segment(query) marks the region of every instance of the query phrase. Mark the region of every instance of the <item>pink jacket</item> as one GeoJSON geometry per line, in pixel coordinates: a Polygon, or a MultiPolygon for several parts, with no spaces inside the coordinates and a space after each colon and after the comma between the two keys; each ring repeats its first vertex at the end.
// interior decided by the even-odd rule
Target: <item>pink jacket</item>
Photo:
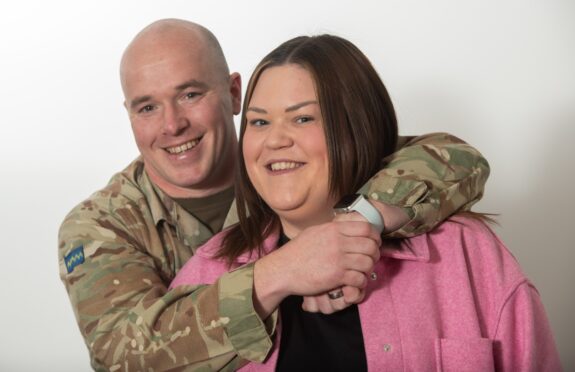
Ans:
{"type": "MultiPolygon", "coordinates": [[[[376,278],[368,283],[366,299],[359,305],[359,310],[369,371],[561,371],[561,366],[551,330],[537,291],[522,272],[514,257],[492,231],[482,223],[468,218],[457,217],[445,222],[432,232],[395,243],[386,241],[382,247],[382,257],[375,267],[376,278]]],[[[186,263],[172,283],[172,287],[184,284],[212,284],[228,269],[222,261],[210,259],[219,246],[222,236],[218,234],[208,242],[186,263]]],[[[279,335],[276,334],[276,345],[264,364],[252,363],[245,366],[242,371],[273,371],[277,360],[279,335]]],[[[276,248],[277,235],[265,241],[266,252],[276,248]]],[[[247,254],[238,259],[238,266],[254,260],[247,254]]],[[[278,323],[278,334],[282,328],[278,323]]]]}

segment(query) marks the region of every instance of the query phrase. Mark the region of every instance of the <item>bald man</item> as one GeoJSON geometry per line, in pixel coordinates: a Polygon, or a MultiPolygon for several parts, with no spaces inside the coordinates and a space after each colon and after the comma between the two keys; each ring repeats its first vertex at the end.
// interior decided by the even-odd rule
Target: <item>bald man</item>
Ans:
{"type": "MultiPolygon", "coordinates": [[[[92,367],[98,370],[236,370],[244,360],[263,361],[270,350],[278,310],[264,320],[254,308],[252,297],[254,282],[252,264],[223,275],[214,285],[196,287],[184,286],[169,291],[168,286],[178,271],[200,245],[222,229],[236,222],[233,185],[235,159],[238,153],[233,117],[240,112],[241,84],[239,73],[230,73],[217,39],[204,27],[190,22],[170,19],[155,22],[140,32],[126,49],[121,62],[121,80],[127,109],[140,156],[121,172],[114,175],[108,185],[75,207],[65,218],[59,233],[60,275],[69,294],[81,332],[89,349],[92,367]]],[[[480,198],[489,172],[487,162],[476,150],[454,137],[442,133],[414,138],[404,138],[398,151],[384,161],[388,165],[360,190],[380,212],[385,223],[385,236],[404,237],[427,231],[455,211],[468,208],[480,198]]],[[[340,224],[334,224],[307,241],[310,249],[325,242],[341,246],[340,224]]],[[[318,293],[309,303],[321,304],[315,310],[328,313],[336,310],[325,294],[318,293]]],[[[326,275],[321,287],[338,286],[340,282],[330,282],[326,275]]],[[[281,250],[303,243],[296,239],[281,250]]],[[[358,248],[363,241],[359,235],[355,238],[358,248]]],[[[361,289],[355,289],[356,300],[360,299],[361,289]]],[[[324,273],[312,272],[316,281],[324,273]]],[[[310,268],[319,266],[310,262],[310,268]]]]}

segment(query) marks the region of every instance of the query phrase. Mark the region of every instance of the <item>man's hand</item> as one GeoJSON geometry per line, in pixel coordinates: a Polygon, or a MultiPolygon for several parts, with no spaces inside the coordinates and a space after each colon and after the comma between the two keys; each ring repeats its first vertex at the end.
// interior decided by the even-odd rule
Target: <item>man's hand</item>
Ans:
{"type": "MultiPolygon", "coordinates": [[[[379,233],[367,222],[349,221],[341,222],[338,221],[308,228],[282,247],[257,261],[254,268],[254,304],[261,317],[267,317],[286,296],[293,295],[311,296],[321,294],[331,289],[347,286],[357,288],[364,288],[375,263],[379,260],[381,240],[379,233]]],[[[349,299],[358,299],[362,295],[346,289],[343,300],[347,292],[349,299]]]]}

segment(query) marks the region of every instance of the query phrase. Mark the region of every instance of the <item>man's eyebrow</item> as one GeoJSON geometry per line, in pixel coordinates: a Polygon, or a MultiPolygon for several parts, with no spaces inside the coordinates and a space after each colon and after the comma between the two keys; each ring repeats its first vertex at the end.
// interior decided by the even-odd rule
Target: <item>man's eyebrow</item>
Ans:
{"type": "Polygon", "coordinates": [[[142,96],[134,98],[130,103],[130,108],[133,109],[137,106],[143,103],[152,99],[152,97],[148,95],[146,96],[142,96]]]}
{"type": "Polygon", "coordinates": [[[207,89],[208,85],[205,83],[201,81],[195,80],[197,79],[193,79],[179,85],[175,87],[175,90],[179,91],[184,90],[188,88],[194,88],[207,89]]]}
{"type": "Polygon", "coordinates": [[[315,100],[311,100],[309,101],[305,101],[291,106],[285,109],[286,114],[288,112],[290,112],[295,111],[305,106],[312,104],[317,104],[319,103],[315,100]]]}
{"type": "MultiPolygon", "coordinates": [[[[206,83],[193,79],[183,83],[173,88],[177,91],[181,91],[190,88],[208,89],[208,85],[206,83]]],[[[133,110],[137,106],[147,101],[152,100],[152,96],[148,95],[137,97],[131,101],[130,106],[133,110]]]]}

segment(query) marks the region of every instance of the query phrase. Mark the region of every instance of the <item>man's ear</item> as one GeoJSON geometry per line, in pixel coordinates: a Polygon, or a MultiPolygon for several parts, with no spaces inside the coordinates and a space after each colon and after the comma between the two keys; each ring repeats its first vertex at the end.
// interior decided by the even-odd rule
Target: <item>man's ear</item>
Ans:
{"type": "Polygon", "coordinates": [[[230,75],[229,81],[230,83],[230,91],[232,99],[232,106],[234,115],[240,114],[241,110],[241,93],[242,95],[241,88],[241,77],[239,73],[235,72],[230,75]]]}

